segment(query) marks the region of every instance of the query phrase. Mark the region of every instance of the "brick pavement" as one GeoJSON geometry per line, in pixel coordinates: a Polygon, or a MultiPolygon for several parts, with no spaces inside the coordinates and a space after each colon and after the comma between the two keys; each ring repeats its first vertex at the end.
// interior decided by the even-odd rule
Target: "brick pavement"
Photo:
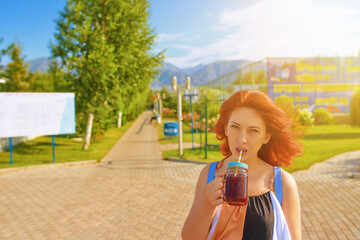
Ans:
{"type": "Polygon", "coordinates": [[[360,161],[360,151],[355,151],[338,155],[323,162],[314,164],[309,170],[298,171],[293,174],[298,185],[301,202],[302,212],[302,225],[303,239],[360,239],[360,179],[353,176],[359,173],[360,161]]]}
{"type": "MultiPolygon", "coordinates": [[[[100,164],[85,166],[67,166],[55,168],[36,168],[18,172],[0,173],[0,239],[179,239],[181,228],[192,202],[197,177],[203,165],[168,161],[162,161],[154,126],[148,123],[152,112],[144,112],[107,155],[100,164]]],[[[305,239],[360,239],[359,201],[360,179],[347,177],[347,172],[359,164],[359,152],[346,155],[344,160],[340,157],[315,165],[309,170],[293,173],[298,183],[302,206],[303,235],[305,239]]]]}
{"type": "Polygon", "coordinates": [[[187,163],[180,163],[161,160],[161,154],[158,148],[156,133],[154,126],[148,123],[152,112],[144,112],[107,155],[100,164],[95,165],[52,168],[35,168],[24,171],[3,173],[0,177],[0,239],[176,239],[180,238],[180,230],[190,207],[192,201],[196,179],[203,165],[187,163]]]}

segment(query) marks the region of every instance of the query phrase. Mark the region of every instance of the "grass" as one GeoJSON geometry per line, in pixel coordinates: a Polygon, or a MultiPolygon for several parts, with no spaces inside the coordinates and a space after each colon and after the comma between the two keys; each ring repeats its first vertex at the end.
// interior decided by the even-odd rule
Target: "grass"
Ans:
{"type": "MultiPolygon", "coordinates": [[[[55,163],[73,162],[78,161],[95,160],[100,161],[114,145],[123,135],[133,122],[128,122],[121,128],[110,128],[105,134],[95,141],[92,141],[88,150],[84,151],[82,148],[83,142],[79,142],[75,141],[70,138],[61,135],[55,136],[55,163]]],[[[18,167],[52,163],[52,141],[51,136],[43,136],[30,141],[25,142],[13,147],[13,166],[10,165],[10,156],[9,151],[0,152],[0,168],[18,167]]]]}
{"type": "Polygon", "coordinates": [[[336,124],[340,124],[349,125],[350,123],[350,115],[349,113],[343,114],[344,113],[340,114],[334,114],[332,115],[334,120],[335,125],[336,124]]]}
{"type": "Polygon", "coordinates": [[[354,128],[348,125],[331,125],[327,126],[316,126],[309,130],[309,133],[305,135],[301,141],[303,143],[304,155],[295,159],[293,164],[291,168],[286,168],[286,170],[290,172],[298,170],[305,169],[309,168],[314,163],[323,161],[329,158],[342,153],[356,150],[360,150],[360,128],[354,128]]]}
{"type": "MultiPolygon", "coordinates": [[[[350,151],[359,150],[360,148],[360,128],[356,128],[346,125],[330,125],[326,126],[315,126],[309,129],[308,132],[300,141],[303,145],[304,155],[300,157],[295,158],[291,168],[285,168],[287,171],[292,172],[298,170],[309,168],[314,163],[323,161],[338,154],[350,151]]],[[[220,161],[223,157],[219,151],[219,147],[214,147],[208,151],[208,158],[204,159],[204,149],[197,148],[193,151],[190,149],[185,149],[183,157],[185,159],[206,162],[220,161]]],[[[174,157],[178,157],[178,150],[169,150],[167,151],[163,151],[163,158],[174,157]]],[[[212,144],[217,141],[213,133],[208,137],[211,138],[209,142],[212,144]]]]}
{"type": "MultiPolygon", "coordinates": [[[[291,168],[285,168],[290,172],[302,169],[306,169],[314,163],[323,161],[335,155],[346,152],[360,149],[360,128],[353,128],[347,125],[333,125],[329,126],[315,126],[308,130],[308,133],[300,140],[303,144],[304,152],[303,156],[296,158],[291,168]]],[[[91,142],[89,149],[85,151],[81,150],[83,143],[74,141],[70,138],[59,136],[55,136],[55,155],[56,163],[72,162],[76,161],[95,160],[100,161],[132,124],[134,122],[129,122],[119,129],[115,128],[109,129],[101,138],[96,141],[91,142]]],[[[13,148],[13,166],[10,165],[9,151],[0,152],[0,168],[17,167],[52,163],[52,148],[51,136],[44,136],[18,145],[13,148]]],[[[209,133],[208,143],[214,145],[209,147],[207,160],[204,157],[204,148],[197,148],[193,151],[190,149],[184,149],[184,159],[206,162],[211,162],[220,160],[224,157],[219,153],[219,142],[215,137],[215,133],[209,133]]],[[[169,138],[165,138],[163,132],[163,124],[156,124],[157,133],[160,144],[173,143],[178,143],[177,137],[169,138]]],[[[184,142],[191,142],[191,130],[189,125],[183,124],[184,135],[183,136],[184,142]]],[[[178,157],[178,150],[163,151],[164,158],[173,157],[178,157]]],[[[196,142],[200,142],[200,133],[194,134],[196,142]]],[[[202,132],[202,143],[205,142],[205,134],[202,132]]],[[[176,121],[177,119],[164,119],[164,121],[176,121]]]]}
{"type": "MultiPolygon", "coordinates": [[[[213,146],[212,149],[208,150],[208,155],[206,160],[204,156],[205,152],[204,148],[195,148],[193,152],[192,149],[184,149],[183,152],[183,159],[192,160],[200,162],[208,163],[221,160],[223,157],[220,152],[218,147],[213,146]]],[[[170,157],[178,158],[178,149],[174,150],[169,150],[163,151],[163,158],[166,159],[170,157]]]]}

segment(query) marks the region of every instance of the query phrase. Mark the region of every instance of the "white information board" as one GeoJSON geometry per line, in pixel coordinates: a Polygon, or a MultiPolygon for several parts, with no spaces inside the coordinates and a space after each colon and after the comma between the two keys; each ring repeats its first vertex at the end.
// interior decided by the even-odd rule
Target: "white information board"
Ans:
{"type": "Polygon", "coordinates": [[[0,92],[0,137],[6,138],[9,137],[32,136],[49,135],[70,134],[76,132],[75,125],[75,97],[74,93],[18,93],[0,92]]]}

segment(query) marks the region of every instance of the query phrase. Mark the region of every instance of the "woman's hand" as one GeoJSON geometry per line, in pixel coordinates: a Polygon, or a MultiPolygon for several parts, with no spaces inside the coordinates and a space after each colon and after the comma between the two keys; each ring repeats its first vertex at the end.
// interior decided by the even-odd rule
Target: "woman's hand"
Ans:
{"type": "Polygon", "coordinates": [[[223,203],[223,199],[224,187],[225,182],[224,177],[225,173],[218,173],[220,174],[215,174],[215,178],[208,184],[206,185],[205,192],[205,201],[206,201],[212,206],[217,206],[223,203]]]}
{"type": "Polygon", "coordinates": [[[184,224],[182,231],[182,238],[187,240],[192,239],[206,239],[208,234],[211,223],[217,206],[224,202],[222,197],[224,190],[224,177],[225,173],[219,174],[215,174],[215,178],[207,185],[207,181],[210,164],[205,166],[200,173],[196,187],[194,201],[191,208],[188,216],[184,224]]]}

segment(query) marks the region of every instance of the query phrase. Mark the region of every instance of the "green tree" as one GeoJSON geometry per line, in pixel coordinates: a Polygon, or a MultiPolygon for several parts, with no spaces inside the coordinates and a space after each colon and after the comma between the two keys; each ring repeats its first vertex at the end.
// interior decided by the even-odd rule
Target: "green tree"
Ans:
{"type": "MultiPolygon", "coordinates": [[[[265,78],[265,74],[263,70],[258,70],[260,71],[249,71],[245,73],[245,77],[240,70],[239,72],[236,79],[232,84],[235,85],[250,85],[255,84],[260,85],[260,86],[259,90],[265,93],[267,93],[267,79],[265,78]]],[[[232,93],[231,89],[229,89],[228,93],[232,93]]]]}
{"type": "Polygon", "coordinates": [[[56,42],[51,44],[52,57],[60,57],[63,65],[72,76],[67,78],[76,96],[76,102],[78,129],[83,132],[85,128],[88,113],[94,113],[95,119],[94,127],[100,131],[105,130],[116,121],[117,113],[122,110],[125,121],[136,117],[148,105],[147,100],[151,80],[158,73],[157,69],[162,61],[163,52],[153,56],[151,52],[155,36],[148,23],[148,14],[149,3],[145,0],[69,0],[57,21],[57,29],[55,35],[56,42]]]}
{"type": "MultiPolygon", "coordinates": [[[[301,124],[301,122],[299,122],[300,118],[309,118],[309,115],[306,111],[302,111],[300,116],[300,112],[299,109],[294,106],[293,102],[293,98],[286,95],[282,95],[280,96],[275,98],[275,104],[283,110],[288,116],[292,118],[292,124],[291,128],[292,130],[301,134],[304,134],[306,130],[306,125],[301,124]]],[[[308,121],[304,120],[306,121],[303,121],[304,124],[308,123],[308,121]]],[[[310,122],[314,120],[309,120],[310,122]]],[[[312,117],[311,115],[310,118],[312,117]]]]}
{"type": "Polygon", "coordinates": [[[306,109],[301,109],[300,111],[299,109],[298,121],[301,125],[306,126],[313,126],[315,121],[316,121],[312,113],[306,109]]]}
{"type": "Polygon", "coordinates": [[[315,125],[327,125],[332,123],[333,122],[333,118],[328,111],[324,108],[316,108],[313,112],[313,116],[315,121],[315,125]]]}
{"type": "Polygon", "coordinates": [[[52,59],[49,65],[49,72],[48,70],[49,77],[49,81],[53,83],[53,85],[54,91],[59,92],[74,92],[73,86],[71,80],[73,75],[69,71],[65,71],[56,60],[52,59]]]}
{"type": "Polygon", "coordinates": [[[222,98],[222,93],[220,90],[207,87],[201,87],[197,89],[199,90],[199,96],[198,100],[194,104],[194,109],[202,115],[202,118],[205,118],[205,114],[206,98],[207,97],[209,101],[208,104],[208,115],[209,119],[214,118],[218,118],[220,107],[223,101],[222,98]]]}
{"type": "MultiPolygon", "coordinates": [[[[1,71],[3,67],[2,62],[2,56],[5,55],[6,51],[6,49],[0,49],[0,71],[1,71]]],[[[0,46],[2,44],[3,40],[4,39],[0,38],[0,46]]]]}
{"type": "Polygon", "coordinates": [[[136,101],[144,101],[142,96],[148,92],[152,81],[159,73],[160,64],[163,60],[163,52],[155,55],[151,53],[155,40],[155,36],[154,32],[150,27],[148,21],[149,12],[146,10],[151,6],[147,0],[137,0],[133,1],[129,0],[114,0],[108,2],[109,10],[109,14],[113,16],[115,26],[109,30],[107,34],[111,43],[114,47],[116,65],[118,66],[115,76],[118,80],[121,87],[120,91],[123,101],[123,106],[121,110],[130,118],[136,117],[131,115],[131,109],[137,109],[139,113],[143,111],[137,107],[144,104],[136,101]]]}
{"type": "Polygon", "coordinates": [[[177,96],[176,91],[174,92],[170,92],[164,85],[163,87],[159,93],[162,99],[164,109],[165,108],[174,109],[176,113],[177,107],[177,96]]]}
{"type": "Polygon", "coordinates": [[[30,87],[29,90],[33,92],[54,92],[54,84],[53,79],[51,79],[49,74],[47,73],[42,73],[38,70],[34,73],[29,72],[28,77],[28,82],[30,83],[30,87]]]}
{"type": "Polygon", "coordinates": [[[350,123],[351,125],[356,127],[360,127],[360,89],[353,94],[350,105],[350,123]]]}
{"type": "Polygon", "coordinates": [[[234,80],[232,84],[235,85],[239,85],[244,84],[243,81],[244,77],[241,70],[240,72],[239,70],[239,72],[235,81],[234,80]]]}
{"type": "Polygon", "coordinates": [[[10,80],[6,82],[5,86],[5,90],[8,91],[13,91],[20,92],[29,91],[30,89],[30,80],[28,70],[28,64],[24,64],[24,59],[25,57],[21,55],[22,46],[18,44],[16,39],[15,42],[10,45],[6,50],[6,51],[9,55],[11,60],[12,61],[8,63],[7,68],[5,72],[5,77],[9,79],[10,80]]]}
{"type": "MultiPolygon", "coordinates": [[[[0,49],[0,79],[1,79],[5,77],[5,73],[4,66],[2,64],[2,56],[5,55],[6,51],[6,49],[0,49]]],[[[0,82],[0,91],[4,91],[5,89],[5,84],[2,82],[0,82]]],[[[1,44],[3,40],[4,39],[0,38],[0,46],[1,44]]]]}

